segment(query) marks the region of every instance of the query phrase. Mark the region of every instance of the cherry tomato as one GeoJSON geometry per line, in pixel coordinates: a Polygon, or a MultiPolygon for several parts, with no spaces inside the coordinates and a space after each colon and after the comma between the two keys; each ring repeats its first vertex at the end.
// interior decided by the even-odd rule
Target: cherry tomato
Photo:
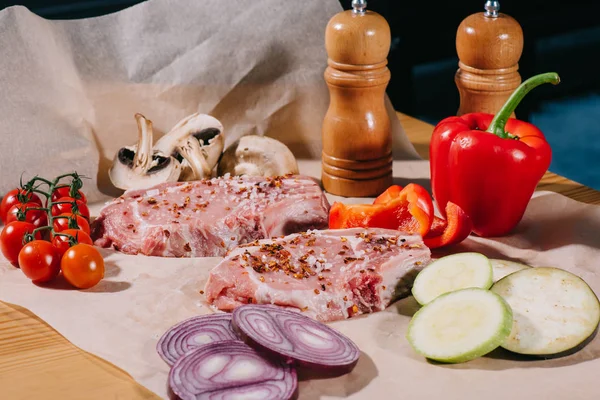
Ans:
{"type": "Polygon", "coordinates": [[[6,224],[14,221],[18,221],[18,216],[17,218],[18,211],[23,211],[25,214],[25,221],[33,224],[36,228],[46,226],[48,222],[47,215],[44,210],[38,210],[32,209],[41,207],[40,205],[32,202],[30,202],[23,204],[16,204],[11,207],[8,212],[6,216],[6,224]]]}
{"type": "MultiPolygon", "coordinates": [[[[57,235],[52,239],[52,244],[55,248],[61,258],[70,247],[69,243],[69,239],[67,236],[57,235]]],[[[81,230],[75,229],[67,229],[59,233],[70,235],[76,238],[77,242],[86,244],[93,245],[92,240],[88,234],[81,230]]]]}
{"type": "Polygon", "coordinates": [[[104,261],[98,250],[92,245],[82,243],[74,246],[68,249],[63,256],[61,262],[61,267],[63,275],[70,284],[81,289],[86,289],[94,286],[103,279],[105,270],[104,261]]]}
{"type": "MultiPolygon", "coordinates": [[[[0,234],[0,249],[5,258],[12,264],[18,268],[18,257],[20,250],[24,247],[23,240],[25,233],[32,233],[35,228],[33,224],[23,221],[15,221],[6,225],[0,234]]],[[[41,236],[40,232],[36,232],[35,239],[40,240],[41,236]]]]}
{"type": "MultiPolygon", "coordinates": [[[[6,194],[3,198],[0,204],[0,218],[4,224],[6,221],[6,216],[9,210],[13,205],[22,203],[18,200],[18,195],[21,194],[25,195],[26,190],[22,189],[14,189],[6,194]]],[[[34,193],[30,193],[26,195],[27,202],[38,203],[41,207],[42,202],[38,195],[34,193]]]]}
{"type": "Polygon", "coordinates": [[[26,244],[19,253],[18,260],[20,266],[25,275],[35,283],[40,283],[47,282],[55,278],[60,273],[60,258],[50,242],[39,240],[35,240],[26,244]]]}
{"type": "MultiPolygon", "coordinates": [[[[63,197],[71,197],[70,190],[70,186],[64,185],[66,186],[62,186],[56,187],[51,196],[51,201],[54,202],[63,197]]],[[[77,200],[81,200],[83,202],[87,204],[87,199],[84,193],[80,190],[79,189],[76,196],[75,196],[77,200]]]]}
{"type": "Polygon", "coordinates": [[[65,213],[72,213],[73,205],[72,203],[74,202],[76,203],[79,214],[89,221],[90,215],[89,209],[85,202],[81,200],[76,200],[70,197],[62,197],[57,200],[59,202],[71,202],[71,203],[66,203],[54,204],[51,209],[51,214],[54,216],[59,215],[65,213]]]}
{"type": "MultiPolygon", "coordinates": [[[[84,217],[77,215],[69,213],[65,213],[58,216],[65,217],[71,217],[76,218],[77,224],[79,227],[79,229],[90,235],[91,231],[88,221],[84,217]]],[[[68,229],[72,229],[69,226],[69,218],[55,218],[53,225],[54,232],[61,232],[68,229]]]]}

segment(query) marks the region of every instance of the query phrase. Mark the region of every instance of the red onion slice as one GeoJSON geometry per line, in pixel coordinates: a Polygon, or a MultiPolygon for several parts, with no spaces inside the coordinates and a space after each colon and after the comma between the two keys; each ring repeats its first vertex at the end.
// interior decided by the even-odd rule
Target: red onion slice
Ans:
{"type": "Polygon", "coordinates": [[[293,367],[285,364],[283,360],[274,361],[264,357],[259,353],[242,342],[235,340],[209,343],[187,353],[176,362],[171,369],[169,376],[169,384],[172,391],[183,400],[198,400],[205,399],[216,400],[239,399],[277,399],[285,400],[294,398],[297,393],[297,375],[293,367]]]}
{"type": "Polygon", "coordinates": [[[310,368],[311,372],[318,372],[328,375],[340,375],[350,372],[357,364],[360,354],[360,350],[350,339],[326,325],[297,312],[270,305],[244,305],[236,308],[233,312],[232,326],[238,336],[252,347],[262,350],[267,353],[293,361],[299,366],[310,368]]]}
{"type": "Polygon", "coordinates": [[[231,322],[232,318],[231,314],[211,314],[192,317],[177,324],[170,328],[159,340],[156,348],[158,353],[167,364],[171,366],[184,354],[188,351],[209,343],[226,340],[240,340],[232,329],[231,322]]]}

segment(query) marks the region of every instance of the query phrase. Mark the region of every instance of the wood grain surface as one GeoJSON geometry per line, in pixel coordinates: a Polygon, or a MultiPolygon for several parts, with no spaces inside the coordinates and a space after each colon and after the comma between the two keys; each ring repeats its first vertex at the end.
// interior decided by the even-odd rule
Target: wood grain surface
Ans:
{"type": "MultiPolygon", "coordinates": [[[[29,311],[17,306],[0,302],[0,387],[2,391],[0,398],[13,400],[28,399],[57,399],[66,400],[125,399],[129,400],[148,399],[158,399],[158,396],[136,383],[126,372],[105,361],[79,349],[29,311]]],[[[577,183],[551,173],[547,173],[538,189],[554,191],[586,203],[600,204],[600,193],[577,183]]],[[[433,129],[431,125],[405,115],[399,114],[404,129],[422,157],[428,158],[429,140],[433,129]]]]}

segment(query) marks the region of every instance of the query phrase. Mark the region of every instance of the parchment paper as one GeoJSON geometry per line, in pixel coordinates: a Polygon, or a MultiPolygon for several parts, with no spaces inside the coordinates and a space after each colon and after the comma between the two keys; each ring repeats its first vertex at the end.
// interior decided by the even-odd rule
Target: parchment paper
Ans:
{"type": "MultiPolygon", "coordinates": [[[[0,300],[27,307],[76,345],[113,363],[133,376],[138,382],[166,399],[168,367],[155,352],[156,341],[170,326],[193,315],[211,313],[200,294],[210,271],[220,258],[188,259],[171,259],[123,255],[110,250],[102,250],[107,266],[106,280],[86,291],[71,290],[59,280],[51,289],[33,286],[20,271],[0,259],[0,300]]],[[[596,338],[582,350],[573,355],[553,360],[523,360],[500,351],[467,363],[455,365],[437,365],[427,362],[412,350],[405,338],[408,322],[418,306],[411,296],[393,304],[385,311],[331,324],[356,342],[362,352],[359,363],[352,373],[339,378],[301,382],[299,399],[420,399],[471,400],[490,399],[590,400],[600,398],[597,375],[600,370],[600,336],[596,338]]],[[[580,203],[551,192],[538,192],[532,200],[524,218],[514,234],[497,240],[470,238],[452,251],[480,251],[488,256],[519,261],[535,266],[557,266],[577,274],[587,281],[595,292],[600,294],[600,277],[597,272],[600,255],[600,208],[580,203]]],[[[428,186],[428,161],[398,161],[393,165],[397,183],[417,182],[428,186]]],[[[319,177],[320,161],[300,161],[301,172],[319,177]]],[[[345,202],[362,202],[366,199],[344,199],[345,202]]],[[[328,194],[329,201],[341,200],[328,194]]],[[[100,203],[91,209],[97,213],[100,203]]]]}
{"type": "MultiPolygon", "coordinates": [[[[0,86],[4,100],[0,104],[0,194],[15,186],[20,175],[41,174],[48,177],[74,169],[92,178],[84,187],[91,201],[112,195],[105,171],[117,148],[136,141],[134,113],[139,111],[152,120],[158,132],[165,132],[182,117],[196,111],[212,114],[223,121],[227,132],[227,144],[247,133],[267,134],[288,143],[299,158],[318,158],[320,154],[320,128],[329,97],[322,76],[326,61],[322,38],[328,18],[341,9],[337,0],[260,0],[252,1],[230,0],[153,0],[112,15],[80,21],[46,21],[17,6],[0,12],[0,86]]],[[[34,312],[76,345],[123,368],[142,384],[165,398],[168,368],[155,352],[156,341],[170,326],[188,317],[208,312],[200,293],[209,271],[220,259],[169,259],[129,256],[102,249],[107,268],[105,281],[87,291],[72,290],[58,280],[51,289],[34,286],[21,272],[0,259],[0,300],[24,306],[34,312]]],[[[300,399],[433,399],[598,399],[600,392],[596,377],[600,368],[600,339],[596,339],[576,355],[549,361],[517,361],[501,352],[461,365],[431,365],[412,351],[403,335],[417,304],[409,297],[379,313],[331,324],[356,342],[363,352],[357,368],[345,377],[301,383],[300,399]]],[[[516,233],[498,240],[470,239],[453,251],[478,250],[490,256],[516,260],[538,266],[552,264],[579,274],[600,294],[600,278],[596,272],[600,251],[600,208],[580,204],[557,194],[537,193],[516,233]]],[[[415,182],[428,186],[428,162],[418,160],[388,102],[388,107],[394,124],[395,156],[394,173],[397,183],[415,182]]],[[[301,172],[320,177],[319,161],[300,161],[301,172]]],[[[369,199],[343,199],[347,202],[361,202],[369,199]]],[[[101,203],[91,209],[96,214],[101,203]]]]}
{"type": "MultiPolygon", "coordinates": [[[[329,94],[323,76],[328,61],[324,46],[325,28],[329,19],[342,9],[337,0],[252,0],[151,0],[113,14],[96,18],[65,21],[47,21],[18,6],[0,11],[0,87],[3,98],[0,104],[0,196],[14,187],[22,173],[25,179],[36,174],[55,176],[73,169],[93,179],[87,183],[91,201],[115,193],[106,172],[118,148],[137,142],[137,131],[134,114],[140,112],[153,121],[156,138],[168,131],[182,118],[195,112],[211,114],[223,123],[227,146],[242,135],[251,134],[269,135],[286,143],[298,158],[321,158],[321,125],[329,103],[329,94]]],[[[417,155],[402,129],[390,101],[386,98],[393,129],[395,159],[418,159],[417,155]]]]}

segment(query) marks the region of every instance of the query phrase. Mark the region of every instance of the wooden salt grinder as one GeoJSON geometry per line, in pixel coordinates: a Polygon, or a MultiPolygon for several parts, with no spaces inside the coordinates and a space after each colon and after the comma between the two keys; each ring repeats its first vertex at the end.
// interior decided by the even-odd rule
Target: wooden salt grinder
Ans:
{"type": "Polygon", "coordinates": [[[366,10],[366,0],[352,0],[353,10],[341,12],[331,18],[326,29],[325,44],[328,55],[328,65],[324,76],[330,92],[330,104],[323,123],[322,130],[323,149],[322,156],[322,180],[325,190],[331,194],[349,197],[374,197],[386,190],[392,183],[392,148],[391,123],[385,107],[385,91],[391,77],[387,64],[387,57],[390,49],[391,35],[388,23],[380,14],[366,10]]]}
{"type": "Polygon", "coordinates": [[[455,76],[455,80],[460,96],[460,104],[458,115],[475,112],[497,113],[508,98],[521,82],[521,77],[518,71],[518,63],[521,57],[523,49],[523,35],[522,28],[516,20],[508,15],[499,12],[500,6],[499,1],[487,1],[484,8],[485,12],[476,13],[469,16],[462,21],[457,31],[456,42],[456,49],[459,60],[459,68],[455,76]]]}

